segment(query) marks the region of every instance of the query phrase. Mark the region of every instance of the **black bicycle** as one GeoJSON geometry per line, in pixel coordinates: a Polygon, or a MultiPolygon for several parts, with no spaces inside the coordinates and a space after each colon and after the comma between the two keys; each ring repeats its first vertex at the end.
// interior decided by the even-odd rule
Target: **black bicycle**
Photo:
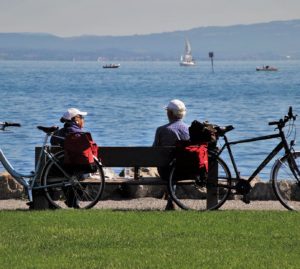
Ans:
{"type": "Polygon", "coordinates": [[[256,137],[248,139],[233,141],[228,140],[226,133],[234,129],[232,125],[224,127],[215,126],[218,136],[223,137],[225,144],[218,150],[209,151],[209,171],[207,178],[196,174],[191,176],[187,179],[180,179],[176,173],[176,165],[173,166],[169,181],[169,191],[172,198],[178,206],[184,209],[205,210],[217,209],[223,205],[230,195],[241,195],[244,202],[249,203],[248,195],[252,188],[250,183],[283,148],[284,156],[276,160],[271,172],[271,180],[274,191],[278,199],[284,207],[290,210],[300,211],[300,152],[294,150],[295,141],[293,138],[288,143],[287,138],[293,134],[296,136],[295,122],[297,115],[293,114],[292,106],[290,107],[287,115],[278,121],[269,122],[269,125],[275,126],[278,133],[269,135],[256,137]],[[231,149],[231,145],[278,138],[281,140],[278,144],[259,165],[248,179],[241,178],[231,149]],[[219,157],[227,149],[232,166],[237,177],[233,178],[227,164],[219,157]],[[286,134],[283,129],[288,126],[286,134]]]}

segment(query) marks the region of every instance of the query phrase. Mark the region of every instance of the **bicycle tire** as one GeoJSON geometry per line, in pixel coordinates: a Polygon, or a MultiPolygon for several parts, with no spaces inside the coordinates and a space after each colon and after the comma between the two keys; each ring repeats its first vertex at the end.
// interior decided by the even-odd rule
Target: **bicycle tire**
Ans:
{"type": "Polygon", "coordinates": [[[192,175],[187,178],[181,179],[176,176],[176,164],[173,164],[170,175],[168,185],[168,190],[170,195],[172,199],[181,209],[188,210],[195,210],[199,211],[210,210],[218,209],[224,204],[231,192],[231,174],[229,169],[226,163],[219,157],[212,153],[209,153],[209,163],[210,171],[215,171],[214,165],[218,164],[218,172],[217,181],[213,183],[214,177],[209,171],[207,180],[199,184],[199,175],[192,175]]]}
{"type": "MultiPolygon", "coordinates": [[[[296,178],[291,170],[291,166],[289,162],[289,156],[288,154],[277,160],[273,167],[271,174],[272,186],[276,196],[282,205],[289,210],[300,211],[300,182],[296,178]]],[[[292,153],[299,172],[300,166],[300,152],[292,153]]],[[[295,170],[293,171],[298,173],[295,170]]]]}
{"type": "Polygon", "coordinates": [[[52,160],[48,160],[42,172],[41,180],[41,184],[44,188],[45,194],[50,204],[57,208],[68,208],[72,207],[82,209],[88,209],[93,207],[98,201],[103,193],[105,181],[104,180],[104,173],[101,165],[96,161],[97,171],[94,173],[88,173],[80,172],[68,174],[64,169],[64,152],[60,152],[54,155],[54,158],[59,165],[55,164],[52,160]]]}

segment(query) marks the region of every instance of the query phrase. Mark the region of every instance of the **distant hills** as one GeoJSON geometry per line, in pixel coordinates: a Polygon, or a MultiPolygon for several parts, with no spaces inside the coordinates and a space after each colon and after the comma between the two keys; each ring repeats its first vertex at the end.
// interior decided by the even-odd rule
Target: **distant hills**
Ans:
{"type": "Polygon", "coordinates": [[[178,60],[183,51],[185,38],[189,38],[192,48],[193,56],[198,60],[208,59],[208,51],[213,51],[216,59],[249,60],[261,60],[266,59],[270,60],[293,59],[300,59],[300,20],[292,20],[288,21],[277,21],[247,25],[238,25],[222,27],[201,27],[183,31],[178,31],[143,35],[121,36],[88,36],[68,37],[64,38],[49,34],[31,33],[0,33],[0,60],[96,60],[100,57],[109,60],[178,60]]]}

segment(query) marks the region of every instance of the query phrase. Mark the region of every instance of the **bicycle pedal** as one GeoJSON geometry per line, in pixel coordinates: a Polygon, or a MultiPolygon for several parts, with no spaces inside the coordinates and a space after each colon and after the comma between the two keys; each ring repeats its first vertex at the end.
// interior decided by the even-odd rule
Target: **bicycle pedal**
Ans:
{"type": "Polygon", "coordinates": [[[237,182],[237,183],[235,187],[236,189],[237,194],[241,194],[245,196],[246,195],[249,193],[252,188],[250,184],[247,180],[241,179],[237,182]]]}

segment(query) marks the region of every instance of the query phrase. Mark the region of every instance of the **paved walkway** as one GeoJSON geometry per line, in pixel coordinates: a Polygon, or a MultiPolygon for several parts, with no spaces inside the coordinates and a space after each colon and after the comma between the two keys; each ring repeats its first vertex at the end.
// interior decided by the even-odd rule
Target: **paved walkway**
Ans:
{"type": "MultiPolygon", "coordinates": [[[[104,209],[127,210],[164,210],[166,204],[166,200],[161,199],[149,198],[139,198],[141,199],[121,200],[117,201],[115,200],[111,200],[99,201],[97,205],[93,209],[104,209]]],[[[227,200],[220,210],[273,210],[288,211],[277,201],[253,201],[252,200],[250,204],[246,204],[241,201],[237,200],[227,200]]],[[[21,200],[10,199],[8,200],[0,200],[0,210],[28,210],[28,206],[26,204],[27,201],[21,200]]]]}

